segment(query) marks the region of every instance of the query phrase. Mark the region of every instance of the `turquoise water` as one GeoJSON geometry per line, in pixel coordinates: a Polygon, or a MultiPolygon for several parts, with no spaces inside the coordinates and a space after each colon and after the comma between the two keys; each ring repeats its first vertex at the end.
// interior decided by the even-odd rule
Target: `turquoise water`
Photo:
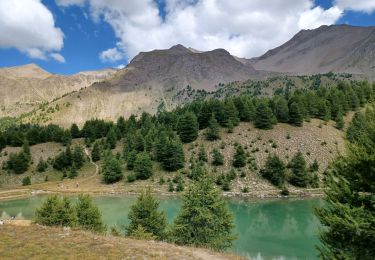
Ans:
{"type": "MultiPolygon", "coordinates": [[[[238,237],[230,251],[255,259],[317,259],[317,253],[314,246],[318,243],[317,235],[319,224],[318,220],[313,216],[312,206],[321,205],[322,201],[318,199],[300,200],[288,200],[273,200],[269,201],[263,200],[252,201],[240,200],[229,200],[229,206],[235,217],[236,231],[238,237]]],[[[109,225],[116,225],[120,227],[127,223],[127,215],[130,207],[135,201],[136,197],[97,197],[93,199],[102,212],[105,223],[109,225]]],[[[2,219],[8,216],[16,216],[28,219],[32,219],[36,208],[40,206],[45,197],[41,196],[35,196],[30,198],[8,201],[0,201],[0,214],[2,219]]],[[[161,203],[161,207],[166,213],[169,221],[172,222],[178,212],[180,205],[180,200],[177,198],[160,198],[161,203]]]]}

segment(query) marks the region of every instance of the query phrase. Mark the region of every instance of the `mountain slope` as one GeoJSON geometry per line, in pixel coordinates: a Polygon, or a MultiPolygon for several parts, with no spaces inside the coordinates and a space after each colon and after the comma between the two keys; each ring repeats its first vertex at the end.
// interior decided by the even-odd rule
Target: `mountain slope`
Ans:
{"type": "Polygon", "coordinates": [[[219,85],[235,81],[241,81],[251,78],[258,77],[258,72],[253,68],[238,61],[226,51],[221,49],[205,52],[194,52],[181,45],[177,45],[167,50],[156,50],[149,52],[142,52],[135,57],[126,68],[120,70],[107,80],[94,84],[90,87],[68,95],[55,102],[65,109],[54,114],[48,121],[68,126],[72,121],[81,124],[91,118],[116,119],[120,116],[128,117],[132,114],[138,114],[143,111],[154,113],[161,103],[165,103],[167,107],[177,105],[171,99],[177,92],[189,85],[194,89],[203,89],[209,91],[215,90],[219,85]]]}
{"type": "Polygon", "coordinates": [[[67,76],[48,73],[36,65],[34,63],[22,66],[0,69],[0,97],[2,97],[0,101],[0,116],[18,116],[23,113],[27,112],[39,105],[45,102],[49,102],[66,94],[89,86],[95,82],[105,79],[113,74],[117,70],[109,69],[99,71],[85,72],[79,73],[71,76],[67,76]]]}
{"type": "Polygon", "coordinates": [[[358,27],[346,25],[333,25],[331,26],[322,26],[313,30],[302,30],[290,40],[279,47],[269,51],[260,57],[252,59],[249,63],[259,70],[263,70],[303,75],[332,72],[342,72],[367,75],[371,79],[375,79],[375,27],[358,27]]]}

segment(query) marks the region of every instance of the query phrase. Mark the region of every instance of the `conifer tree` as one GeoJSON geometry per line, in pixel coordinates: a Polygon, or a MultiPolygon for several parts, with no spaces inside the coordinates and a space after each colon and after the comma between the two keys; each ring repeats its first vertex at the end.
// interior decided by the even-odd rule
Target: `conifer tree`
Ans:
{"type": "Polygon", "coordinates": [[[234,104],[232,99],[230,99],[225,102],[225,108],[224,106],[225,112],[225,122],[226,122],[225,126],[228,127],[230,123],[231,124],[234,126],[236,126],[238,125],[240,120],[239,118],[239,114],[235,105],[234,104]]]}
{"type": "Polygon", "coordinates": [[[324,206],[316,209],[316,213],[323,226],[321,230],[320,237],[321,244],[318,247],[321,259],[373,259],[375,252],[375,247],[373,246],[375,242],[375,210],[374,206],[375,186],[374,176],[375,162],[374,158],[375,144],[373,136],[375,121],[372,121],[372,127],[370,137],[365,134],[366,130],[362,133],[362,137],[366,136],[364,140],[369,146],[364,146],[361,141],[350,144],[349,152],[347,156],[338,159],[334,164],[332,170],[326,175],[326,185],[328,189],[326,193],[324,206]]]}
{"type": "Polygon", "coordinates": [[[73,123],[70,129],[71,136],[73,139],[78,138],[82,137],[80,135],[80,131],[77,125],[78,124],[73,123]]]}
{"type": "Polygon", "coordinates": [[[167,142],[165,146],[164,155],[164,157],[162,161],[163,168],[168,171],[175,171],[180,169],[184,167],[184,162],[185,160],[183,148],[181,141],[176,137],[172,138],[170,138],[167,142]]]}
{"type": "Polygon", "coordinates": [[[72,179],[78,176],[77,167],[76,168],[75,164],[74,162],[69,171],[68,177],[71,179],[72,179]]]}
{"type": "Polygon", "coordinates": [[[259,102],[256,108],[255,127],[262,129],[272,129],[273,127],[274,117],[272,111],[266,102],[262,100],[262,101],[259,102]]]}
{"type": "Polygon", "coordinates": [[[236,151],[233,158],[233,163],[232,163],[234,167],[238,168],[243,167],[246,165],[246,155],[244,150],[242,146],[243,145],[238,144],[236,147],[236,151]]]}
{"type": "Polygon", "coordinates": [[[137,154],[136,159],[134,165],[134,170],[136,174],[136,178],[138,179],[145,180],[151,177],[152,175],[152,162],[150,157],[146,152],[142,152],[142,153],[137,154]]]}
{"type": "Polygon", "coordinates": [[[77,225],[82,228],[87,230],[91,230],[97,232],[103,232],[107,229],[103,222],[101,213],[98,208],[93,202],[90,196],[88,195],[82,195],[82,194],[78,196],[78,200],[75,209],[77,216],[77,225]]]}
{"type": "Polygon", "coordinates": [[[308,174],[308,172],[306,166],[306,162],[301,152],[298,152],[291,160],[288,165],[288,168],[292,169],[291,170],[291,175],[289,181],[292,184],[299,187],[305,187],[309,184],[311,179],[308,174]]]}
{"type": "Polygon", "coordinates": [[[215,114],[212,114],[210,120],[209,119],[209,124],[208,128],[206,132],[206,139],[211,141],[215,140],[220,139],[219,126],[219,125],[214,115],[215,114]]]}
{"type": "Polygon", "coordinates": [[[217,148],[213,149],[212,154],[213,154],[213,158],[212,165],[217,166],[223,165],[224,163],[224,157],[220,152],[217,148]]]}
{"type": "Polygon", "coordinates": [[[44,161],[42,157],[39,160],[39,161],[37,165],[37,171],[40,172],[45,172],[48,167],[48,165],[46,161],[44,161]]]}
{"type": "Polygon", "coordinates": [[[85,155],[83,151],[82,147],[77,145],[77,146],[74,147],[72,154],[72,165],[74,164],[77,169],[80,169],[83,165],[85,161],[85,155]]]}
{"type": "Polygon", "coordinates": [[[122,179],[123,177],[122,169],[120,161],[116,158],[110,153],[104,158],[104,162],[101,171],[103,175],[103,181],[108,184],[116,182],[122,179]]]}
{"type": "Polygon", "coordinates": [[[197,139],[198,135],[198,128],[199,130],[197,118],[194,113],[190,112],[187,112],[180,116],[177,126],[177,131],[180,138],[183,143],[188,143],[193,141],[197,139]]]}
{"type": "Polygon", "coordinates": [[[107,134],[106,137],[106,142],[107,144],[110,149],[114,149],[116,147],[117,137],[115,130],[115,129],[113,126],[107,134]]]}
{"type": "Polygon", "coordinates": [[[126,231],[127,235],[132,236],[136,230],[140,227],[144,228],[145,232],[149,233],[156,237],[159,241],[165,238],[165,231],[167,224],[166,216],[164,212],[158,210],[160,203],[151,195],[151,191],[148,187],[148,189],[144,190],[138,198],[135,204],[131,206],[128,218],[130,222],[128,226],[126,226],[126,231]]]}
{"type": "Polygon", "coordinates": [[[93,148],[91,152],[91,157],[93,162],[96,162],[100,160],[101,158],[100,150],[100,146],[98,142],[95,142],[93,148]]]}
{"type": "Polygon", "coordinates": [[[286,167],[282,160],[276,155],[269,155],[266,161],[266,163],[264,167],[260,172],[262,176],[263,177],[270,181],[273,185],[281,187],[284,184],[286,176],[286,167]]]}
{"type": "Polygon", "coordinates": [[[207,177],[203,177],[189,186],[183,195],[181,208],[172,228],[171,235],[171,240],[180,245],[190,245],[198,247],[206,247],[217,250],[223,250],[232,246],[232,242],[236,237],[232,234],[234,226],[233,217],[228,208],[227,203],[213,184],[213,181],[207,177]]]}
{"type": "Polygon", "coordinates": [[[340,109],[337,113],[335,120],[336,122],[336,128],[341,130],[342,128],[343,130],[344,124],[343,116],[341,111],[340,109]]]}
{"type": "Polygon", "coordinates": [[[127,165],[126,165],[128,170],[133,170],[134,168],[135,163],[137,155],[137,152],[133,150],[129,152],[126,158],[127,165]]]}
{"type": "Polygon", "coordinates": [[[298,103],[294,102],[290,105],[289,114],[289,122],[294,125],[297,126],[302,126],[303,122],[303,116],[300,110],[298,103]]]}
{"type": "Polygon", "coordinates": [[[275,105],[275,114],[278,121],[279,122],[285,123],[289,122],[289,112],[288,103],[285,99],[285,98],[280,97],[276,100],[275,105]]]}

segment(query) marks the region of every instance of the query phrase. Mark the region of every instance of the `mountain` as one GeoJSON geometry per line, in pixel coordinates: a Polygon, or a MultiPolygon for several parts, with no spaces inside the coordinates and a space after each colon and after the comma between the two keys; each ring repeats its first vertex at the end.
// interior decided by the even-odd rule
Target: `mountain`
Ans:
{"type": "Polygon", "coordinates": [[[118,71],[108,79],[81,90],[77,93],[72,93],[53,103],[54,105],[59,104],[60,110],[51,115],[47,115],[41,111],[31,117],[31,121],[39,122],[43,118],[49,117],[47,121],[65,125],[75,122],[81,125],[89,118],[100,118],[113,120],[121,116],[127,117],[133,114],[138,114],[144,111],[154,114],[161,103],[165,104],[167,108],[177,105],[173,98],[177,92],[189,86],[193,89],[210,91],[214,90],[220,85],[235,81],[241,81],[261,75],[255,69],[238,61],[228,52],[222,49],[205,52],[193,51],[181,45],[177,45],[165,50],[156,50],[148,52],[141,52],[129,63],[127,67],[118,71]]]}
{"type": "Polygon", "coordinates": [[[111,85],[123,91],[127,91],[137,89],[141,86],[148,86],[159,87],[165,90],[169,88],[175,88],[180,89],[189,85],[196,89],[214,90],[216,85],[223,83],[228,83],[234,81],[243,81],[258,74],[253,67],[245,65],[234,58],[230,53],[223,49],[218,49],[206,52],[199,52],[185,47],[181,45],[177,45],[165,50],[156,50],[149,52],[142,52],[137,55],[122,72],[119,76],[110,81],[111,85]]]}
{"type": "Polygon", "coordinates": [[[98,71],[83,72],[70,76],[52,74],[46,71],[34,64],[26,64],[28,65],[0,69],[0,96],[2,97],[0,101],[0,116],[18,116],[33,109],[42,103],[49,102],[66,94],[89,86],[94,83],[105,79],[112,75],[117,70],[109,69],[98,71]]]}
{"type": "Polygon", "coordinates": [[[330,26],[322,26],[313,30],[303,30],[298,33],[290,40],[281,46],[271,50],[259,57],[246,61],[250,64],[256,69],[285,73],[291,73],[300,75],[304,75],[330,72],[360,74],[365,75],[374,81],[375,77],[375,26],[365,27],[361,27],[345,25],[334,25],[330,26]]]}

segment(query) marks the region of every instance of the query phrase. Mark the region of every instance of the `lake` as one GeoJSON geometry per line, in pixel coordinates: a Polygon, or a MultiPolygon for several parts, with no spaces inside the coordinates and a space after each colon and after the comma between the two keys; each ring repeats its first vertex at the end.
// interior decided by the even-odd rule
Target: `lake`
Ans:
{"type": "MultiPolygon", "coordinates": [[[[238,237],[233,246],[229,251],[254,259],[317,259],[317,253],[315,246],[319,242],[317,237],[319,225],[319,222],[313,214],[313,207],[322,204],[322,199],[317,199],[295,200],[289,199],[267,200],[247,200],[229,199],[229,206],[235,217],[236,232],[238,237]]],[[[108,226],[115,225],[119,227],[128,223],[127,216],[130,207],[135,201],[137,197],[117,197],[103,196],[101,197],[94,197],[94,201],[101,211],[103,216],[104,221],[108,226]]],[[[8,216],[16,216],[28,219],[32,219],[36,208],[40,206],[44,200],[46,196],[34,196],[29,198],[9,201],[0,201],[0,214],[2,219],[8,216]]],[[[178,212],[181,203],[178,198],[160,197],[161,208],[165,211],[169,221],[172,222],[178,212]]]]}

